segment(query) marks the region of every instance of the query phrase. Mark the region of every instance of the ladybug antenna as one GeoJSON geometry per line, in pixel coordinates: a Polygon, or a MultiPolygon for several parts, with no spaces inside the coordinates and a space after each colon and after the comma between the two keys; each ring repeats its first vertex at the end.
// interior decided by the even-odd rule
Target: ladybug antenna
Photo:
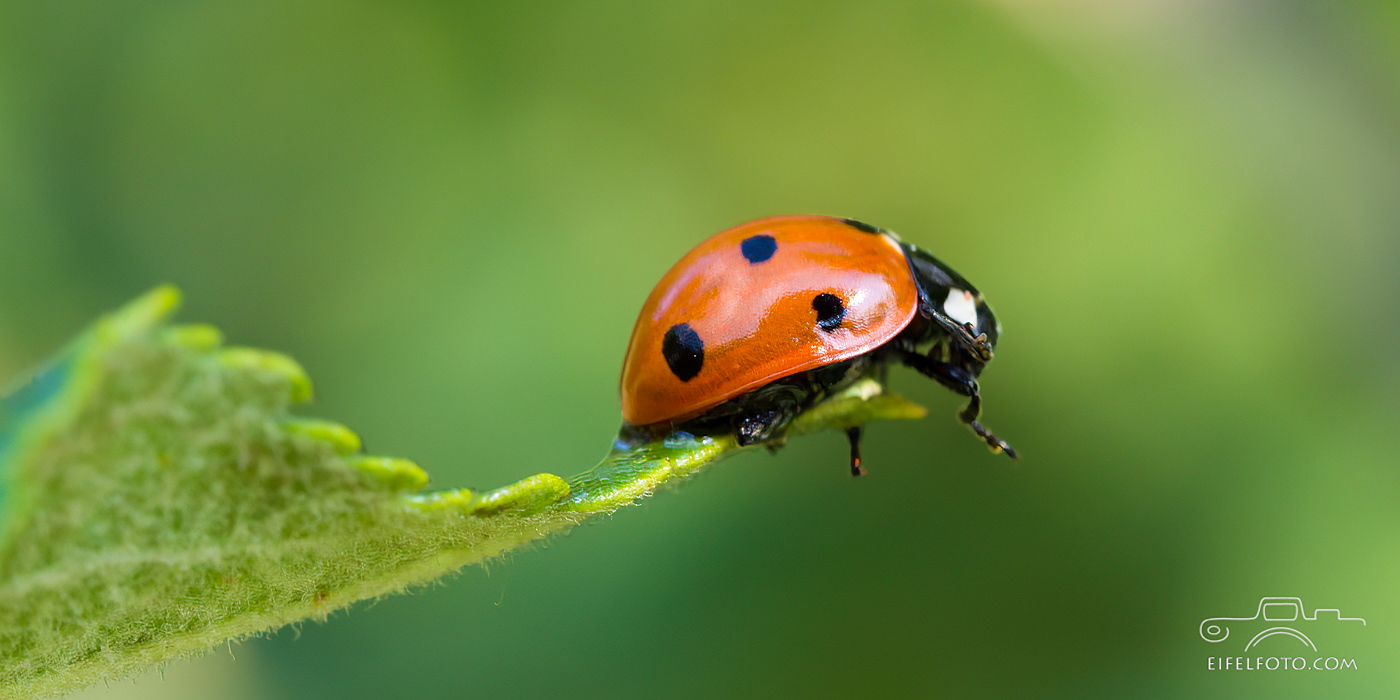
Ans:
{"type": "Polygon", "coordinates": [[[868,473],[861,465],[861,458],[859,446],[862,430],[860,426],[855,426],[847,429],[846,434],[850,443],[850,460],[851,476],[856,477],[867,475],[868,473]]]}

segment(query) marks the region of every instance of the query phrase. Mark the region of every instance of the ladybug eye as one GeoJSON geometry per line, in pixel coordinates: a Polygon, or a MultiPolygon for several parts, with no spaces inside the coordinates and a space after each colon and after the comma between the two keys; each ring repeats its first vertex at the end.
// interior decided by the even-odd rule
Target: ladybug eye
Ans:
{"type": "Polygon", "coordinates": [[[812,306],[817,314],[817,325],[824,331],[831,332],[840,327],[846,312],[845,306],[838,296],[828,293],[820,293],[813,299],[812,306]]]}
{"type": "Polygon", "coordinates": [[[704,363],[704,343],[696,332],[686,323],[680,323],[669,328],[664,336],[662,344],[662,354],[668,366],[674,375],[683,382],[687,382],[699,373],[704,363]]]}

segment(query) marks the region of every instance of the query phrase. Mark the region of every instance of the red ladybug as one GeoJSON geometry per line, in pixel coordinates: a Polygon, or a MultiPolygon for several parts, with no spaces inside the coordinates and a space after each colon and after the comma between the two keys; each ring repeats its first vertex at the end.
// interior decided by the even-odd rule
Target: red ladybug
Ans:
{"type": "MultiPolygon", "coordinates": [[[[994,450],[1016,457],[1014,450],[976,421],[981,409],[977,378],[990,358],[1001,328],[977,289],[932,255],[879,228],[855,220],[821,216],[782,216],[756,220],[728,229],[701,243],[673,266],[647,298],[634,328],[624,362],[620,391],[624,423],[623,436],[652,438],[678,431],[703,434],[734,432],[740,445],[779,440],[793,417],[864,376],[882,376],[886,361],[898,360],[971,400],[958,417],[994,450]]],[[[852,474],[860,475],[859,427],[850,429],[852,474]]]]}

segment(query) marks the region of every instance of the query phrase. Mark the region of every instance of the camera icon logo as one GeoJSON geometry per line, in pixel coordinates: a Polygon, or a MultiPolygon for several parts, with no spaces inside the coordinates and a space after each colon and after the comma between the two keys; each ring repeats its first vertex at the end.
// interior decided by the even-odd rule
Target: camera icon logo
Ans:
{"type": "Polygon", "coordinates": [[[1316,652],[1317,646],[1300,628],[1315,629],[1315,624],[1322,622],[1360,622],[1363,627],[1367,624],[1363,618],[1342,617],[1338,609],[1315,609],[1310,617],[1299,597],[1265,597],[1260,600],[1258,608],[1252,617],[1221,617],[1204,619],[1199,627],[1200,635],[1205,641],[1214,643],[1221,642],[1230,636],[1230,626],[1226,623],[1240,623],[1259,622],[1264,624],[1284,622],[1289,624],[1271,626],[1257,633],[1245,646],[1246,652],[1265,639],[1278,635],[1284,635],[1297,639],[1316,652]]]}

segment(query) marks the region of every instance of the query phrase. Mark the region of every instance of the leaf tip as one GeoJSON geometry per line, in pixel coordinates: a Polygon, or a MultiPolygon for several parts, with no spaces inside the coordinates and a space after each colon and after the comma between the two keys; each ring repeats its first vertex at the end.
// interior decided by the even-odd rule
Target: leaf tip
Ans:
{"type": "Polygon", "coordinates": [[[283,422],[283,427],[287,432],[305,436],[330,444],[336,453],[342,456],[348,456],[359,452],[363,446],[360,436],[342,424],[324,420],[305,418],[289,418],[283,422]]]}
{"type": "Polygon", "coordinates": [[[454,490],[440,491],[424,494],[414,494],[408,497],[408,504],[420,510],[429,512],[456,509],[469,511],[477,495],[469,489],[456,489],[454,490]]]}
{"type": "Polygon", "coordinates": [[[571,491],[567,481],[555,474],[543,473],[529,477],[510,485],[481,494],[471,504],[470,511],[473,515],[484,516],[494,515],[508,511],[520,515],[528,515],[537,513],[567,497],[571,491]]]}
{"type": "Polygon", "coordinates": [[[130,312],[134,314],[157,320],[168,318],[178,309],[182,300],[182,294],[178,287],[172,284],[161,284],[137,299],[128,307],[130,312]]]}
{"type": "Polygon", "coordinates": [[[406,459],[374,456],[362,456],[349,460],[352,466],[369,475],[384,485],[395,490],[417,490],[427,485],[429,478],[426,472],[416,464],[406,459]]]}
{"type": "Polygon", "coordinates": [[[167,328],[165,337],[170,341],[187,349],[199,352],[215,350],[224,343],[223,333],[215,326],[208,324],[183,324],[167,328]]]}
{"type": "Polygon", "coordinates": [[[299,363],[284,354],[251,348],[235,347],[222,350],[219,356],[220,361],[227,366],[264,372],[282,377],[288,384],[290,392],[290,401],[294,403],[308,402],[313,396],[313,387],[309,376],[299,363]]]}

